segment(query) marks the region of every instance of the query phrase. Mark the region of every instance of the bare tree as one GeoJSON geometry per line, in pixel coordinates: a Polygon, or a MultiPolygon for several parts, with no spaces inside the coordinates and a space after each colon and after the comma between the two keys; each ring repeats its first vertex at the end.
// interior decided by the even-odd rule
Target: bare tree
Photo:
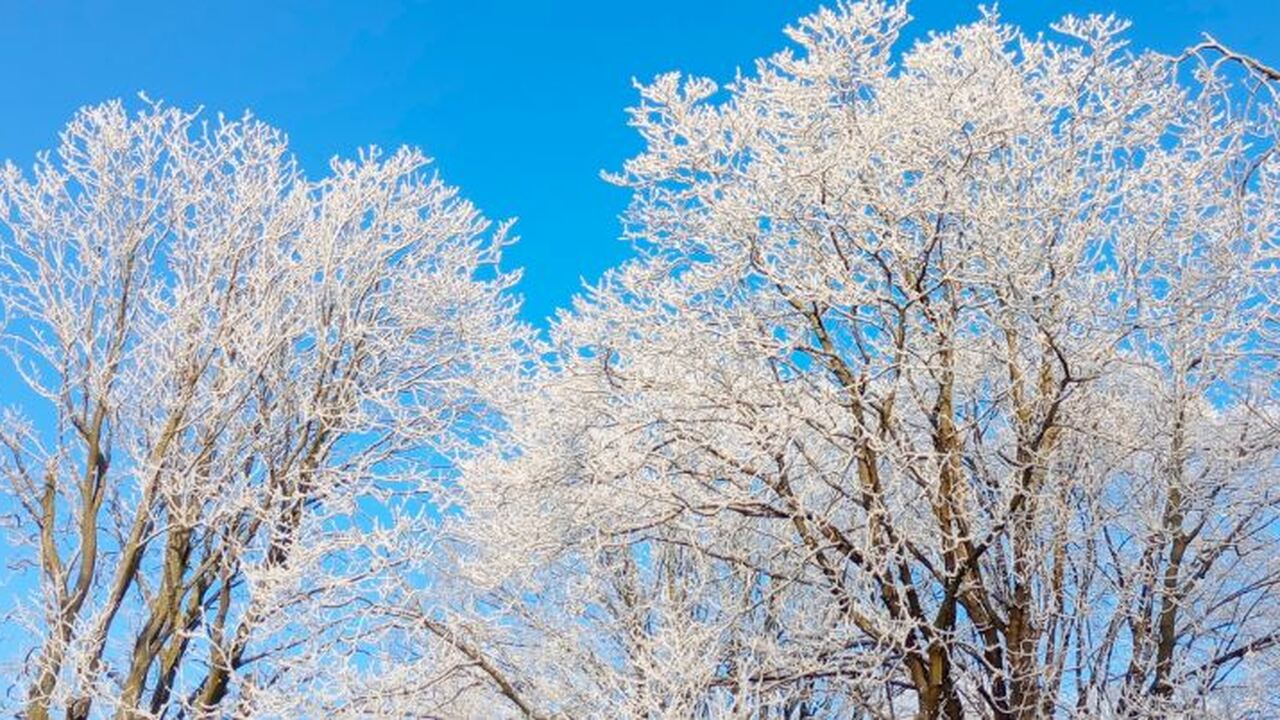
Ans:
{"type": "Polygon", "coordinates": [[[27,387],[0,422],[0,472],[8,483],[11,539],[34,575],[30,601],[11,621],[28,630],[11,703],[26,718],[244,717],[811,718],[1270,717],[1280,712],[1280,492],[1280,167],[1274,70],[1209,38],[1178,57],[1126,51],[1121,20],[1064,18],[1053,41],[1008,27],[994,13],[896,54],[906,8],[874,0],[816,12],[788,31],[799,47],[773,55],[723,89],[706,79],[664,75],[645,87],[631,117],[647,148],[611,179],[635,192],[625,223],[638,252],[559,316],[544,347],[516,323],[509,276],[496,267],[507,228],[493,231],[410,151],[335,163],[327,180],[307,181],[276,132],[250,119],[210,124],[154,104],[130,117],[118,103],[82,111],[29,177],[9,166],[0,178],[0,289],[4,344],[27,387]]]}
{"type": "Polygon", "coordinates": [[[1180,58],[1125,51],[1124,22],[1100,17],[1063,19],[1057,41],[1024,34],[992,14],[894,55],[906,9],[876,0],[819,11],[788,31],[800,48],[775,54],[722,90],[704,78],[658,77],[630,115],[648,147],[612,179],[636,192],[627,223],[640,257],[608,275],[552,329],[557,355],[513,414],[508,440],[467,465],[468,511],[455,530],[467,540],[469,572],[495,622],[470,636],[537,706],[577,717],[991,717],[1264,717],[1280,713],[1280,546],[1277,542],[1279,180],[1274,72],[1209,40],[1180,58]]]}
{"type": "Polygon", "coordinates": [[[428,172],[421,153],[365,151],[356,161],[335,160],[323,181],[307,180],[295,164],[280,133],[251,118],[212,122],[153,103],[134,114],[113,103],[82,110],[28,175],[9,164],[0,175],[0,303],[3,309],[3,345],[27,387],[0,422],[0,469],[17,519],[5,557],[33,562],[30,601],[8,621],[26,628],[9,699],[25,718],[319,716],[323,711],[384,714],[410,683],[387,681],[430,655],[441,674],[465,659],[451,647],[424,648],[425,627],[377,608],[409,608],[432,578],[428,563],[452,463],[495,427],[491,392],[510,386],[527,339],[507,290],[516,277],[497,268],[507,226],[491,231],[472,206],[428,172]]]}

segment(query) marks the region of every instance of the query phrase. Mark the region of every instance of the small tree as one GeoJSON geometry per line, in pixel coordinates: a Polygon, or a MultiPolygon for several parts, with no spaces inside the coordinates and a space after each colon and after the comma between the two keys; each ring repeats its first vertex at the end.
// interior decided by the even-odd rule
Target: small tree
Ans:
{"type": "Polygon", "coordinates": [[[1280,546],[1277,542],[1277,322],[1280,198],[1274,71],[1208,43],[1179,58],[1124,52],[1122,21],[1068,18],[1054,26],[1063,42],[1024,35],[992,15],[894,54],[906,10],[876,0],[817,12],[788,32],[802,50],[777,53],[721,91],[710,80],[664,75],[646,87],[631,117],[648,147],[613,180],[636,191],[627,226],[641,257],[607,276],[552,332],[559,351],[534,400],[513,409],[512,447],[469,465],[470,518],[460,527],[479,546],[502,531],[475,571],[519,643],[493,644],[492,656],[523,672],[533,704],[582,717],[1144,717],[1273,715],[1280,710],[1280,546]]]}
{"type": "Polygon", "coordinates": [[[5,403],[20,403],[0,420],[0,467],[17,520],[7,558],[28,549],[39,579],[24,610],[26,656],[15,676],[25,718],[288,716],[386,706],[378,687],[389,665],[428,651],[396,641],[415,628],[377,609],[407,606],[428,577],[425,563],[434,535],[430,509],[442,507],[443,468],[485,436],[494,421],[488,393],[516,369],[524,333],[515,320],[516,302],[504,292],[516,278],[496,269],[507,226],[486,233],[487,223],[451,189],[424,171],[425,157],[411,150],[332,163],[330,177],[310,182],[297,168],[280,133],[251,118],[210,123],[176,109],[151,104],[135,115],[115,103],[81,110],[29,176],[9,164],[0,175],[0,286],[4,344],[27,391],[4,390],[5,403]]]}

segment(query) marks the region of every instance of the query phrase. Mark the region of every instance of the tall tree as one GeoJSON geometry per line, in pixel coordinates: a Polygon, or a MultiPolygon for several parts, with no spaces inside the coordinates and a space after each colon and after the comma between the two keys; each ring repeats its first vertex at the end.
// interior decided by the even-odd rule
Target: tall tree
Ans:
{"type": "Polygon", "coordinates": [[[363,152],[357,161],[335,161],[322,181],[304,178],[279,132],[253,119],[209,121],[153,103],[134,114],[113,103],[80,111],[29,175],[10,164],[0,172],[0,301],[4,345],[27,388],[3,390],[5,403],[19,403],[0,419],[0,472],[17,522],[5,557],[32,560],[38,577],[8,586],[32,588],[24,611],[26,654],[9,695],[25,718],[303,716],[329,709],[386,714],[386,677],[424,651],[404,650],[399,639],[422,629],[375,609],[409,604],[427,581],[436,514],[447,503],[448,467],[494,427],[491,391],[508,385],[526,338],[507,290],[516,277],[497,268],[507,226],[491,231],[473,207],[424,169],[426,159],[416,151],[363,152]]]}
{"type": "Polygon", "coordinates": [[[1280,545],[1277,533],[1280,169],[1274,72],[1209,41],[1179,58],[1125,51],[1124,22],[1100,17],[1063,19],[1054,40],[1023,34],[993,14],[894,54],[906,9],[875,0],[818,11],[787,32],[800,47],[773,55],[723,89],[706,79],[665,75],[643,88],[630,118],[647,145],[613,180],[635,191],[627,223],[640,257],[606,276],[552,331],[558,355],[514,415],[509,445],[467,466],[468,514],[457,530],[470,539],[475,579],[508,626],[488,641],[493,661],[518,672],[532,705],[577,717],[1262,717],[1280,712],[1280,545]]]}

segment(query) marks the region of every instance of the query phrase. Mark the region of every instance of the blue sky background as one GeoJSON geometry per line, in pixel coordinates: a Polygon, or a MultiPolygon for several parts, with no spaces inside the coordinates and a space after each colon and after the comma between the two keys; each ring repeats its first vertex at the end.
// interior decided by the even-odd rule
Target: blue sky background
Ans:
{"type": "MultiPolygon", "coordinates": [[[[507,266],[525,268],[526,318],[537,322],[570,300],[583,278],[592,279],[630,253],[617,236],[627,193],[598,179],[600,169],[615,169],[640,146],[622,111],[636,99],[630,83],[673,68],[728,80],[736,69],[783,46],[782,27],[820,5],[815,0],[618,0],[362,2],[47,2],[0,0],[0,74],[5,99],[0,105],[0,156],[27,166],[37,150],[55,145],[57,132],[77,107],[113,98],[134,98],[139,89],[172,104],[237,115],[246,108],[289,133],[294,151],[313,175],[321,174],[328,158],[367,145],[417,145],[434,158],[442,174],[493,219],[518,216],[521,241],[507,255],[507,266]]],[[[1029,30],[1047,30],[1048,23],[1068,12],[1111,11],[1134,20],[1133,43],[1171,52],[1195,41],[1202,30],[1273,65],[1280,65],[1280,0],[1020,0],[1001,4],[1003,16],[1029,30]]],[[[977,4],[962,0],[922,0],[911,4],[911,37],[977,17],[977,4]]]]}

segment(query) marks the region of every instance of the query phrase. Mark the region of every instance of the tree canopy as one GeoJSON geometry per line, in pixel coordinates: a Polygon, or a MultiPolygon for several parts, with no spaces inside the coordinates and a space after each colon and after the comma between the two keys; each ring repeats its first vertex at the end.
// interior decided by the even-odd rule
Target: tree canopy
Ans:
{"type": "Polygon", "coordinates": [[[31,643],[10,702],[28,718],[250,717],[819,718],[1269,717],[1280,711],[1280,489],[1280,323],[1280,169],[1275,71],[1210,39],[1176,57],[1127,49],[1123,20],[1065,17],[1047,38],[1005,24],[996,13],[899,50],[906,6],[872,0],[820,10],[786,31],[794,44],[725,85],[672,72],[644,85],[629,117],[645,149],[608,178],[634,194],[623,224],[636,256],[595,282],[541,334],[519,323],[513,275],[498,266],[508,226],[491,227],[411,150],[335,162],[324,180],[304,178],[277,132],[252,119],[211,123],[154,103],[131,115],[118,103],[83,110],[31,175],[9,166],[0,177],[0,288],[5,346],[35,398],[0,421],[0,465],[15,512],[14,547],[27,547],[36,579],[23,621],[31,643]]]}

